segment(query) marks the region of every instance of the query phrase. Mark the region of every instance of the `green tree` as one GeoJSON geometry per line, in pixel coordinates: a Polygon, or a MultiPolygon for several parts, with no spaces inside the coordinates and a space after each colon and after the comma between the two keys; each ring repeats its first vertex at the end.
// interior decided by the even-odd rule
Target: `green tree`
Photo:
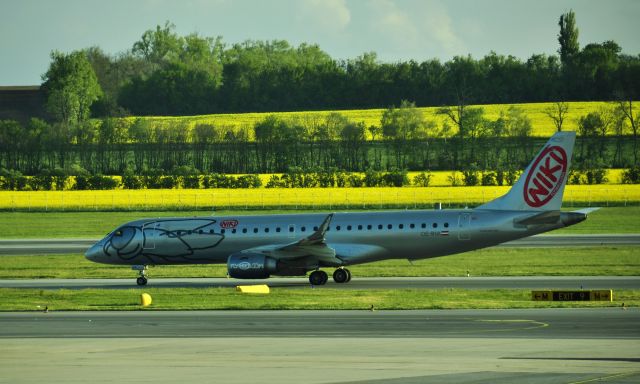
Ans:
{"type": "Polygon", "coordinates": [[[406,169],[408,157],[415,154],[419,147],[422,143],[419,144],[414,141],[421,141],[427,139],[427,128],[428,124],[420,110],[416,108],[415,103],[403,100],[399,108],[392,107],[384,111],[381,120],[382,134],[386,141],[392,144],[395,160],[394,168],[402,169],[406,169]]]}
{"type": "Polygon", "coordinates": [[[89,119],[91,105],[103,94],[92,67],[83,51],[74,51],[68,55],[54,50],[51,54],[52,61],[48,70],[42,77],[43,81],[42,87],[47,95],[47,108],[57,120],[65,124],[75,124],[89,119]]]}
{"type": "Polygon", "coordinates": [[[576,25],[575,13],[571,10],[569,12],[561,15],[559,21],[560,33],[559,31],[558,39],[560,46],[558,51],[563,65],[570,65],[574,59],[578,54],[580,50],[578,39],[579,35],[579,31],[576,25]]]}
{"type": "Polygon", "coordinates": [[[562,126],[563,124],[569,109],[568,103],[561,101],[559,101],[554,103],[545,109],[544,113],[552,120],[558,132],[562,131],[562,126]]]}

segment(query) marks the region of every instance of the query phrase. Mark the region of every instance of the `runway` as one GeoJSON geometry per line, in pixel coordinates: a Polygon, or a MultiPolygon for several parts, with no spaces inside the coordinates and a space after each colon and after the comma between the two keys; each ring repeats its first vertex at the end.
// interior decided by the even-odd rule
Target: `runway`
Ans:
{"type": "MultiPolygon", "coordinates": [[[[524,248],[545,247],[613,246],[630,245],[636,246],[640,245],[640,234],[584,234],[582,235],[538,235],[501,244],[499,247],[524,248]]],[[[57,254],[82,254],[99,239],[5,239],[0,241],[0,255],[34,255],[57,254]]]]}
{"type": "Polygon", "coordinates": [[[1,382],[152,382],[299,383],[369,383],[384,384],[417,383],[578,383],[591,381],[625,383],[639,382],[640,376],[640,359],[637,352],[640,348],[640,310],[602,309],[465,310],[441,311],[215,311],[169,312],[147,311],[124,312],[0,313],[0,341],[3,351],[0,355],[1,382]]]}
{"type": "MultiPolygon", "coordinates": [[[[346,284],[334,284],[331,279],[325,286],[319,286],[315,289],[331,288],[368,290],[373,289],[401,289],[405,288],[420,289],[460,288],[467,289],[626,289],[640,289],[640,276],[539,276],[523,277],[519,276],[511,277],[386,277],[368,278],[355,276],[352,281],[346,284]]],[[[153,278],[152,272],[147,287],[162,288],[234,287],[238,285],[255,284],[266,284],[274,288],[278,287],[308,289],[310,286],[307,278],[272,278],[264,280],[241,280],[221,278],[153,278]]],[[[135,274],[132,270],[132,277],[127,279],[0,279],[0,288],[69,289],[101,288],[110,289],[128,289],[137,287],[135,283],[135,274]]]]}

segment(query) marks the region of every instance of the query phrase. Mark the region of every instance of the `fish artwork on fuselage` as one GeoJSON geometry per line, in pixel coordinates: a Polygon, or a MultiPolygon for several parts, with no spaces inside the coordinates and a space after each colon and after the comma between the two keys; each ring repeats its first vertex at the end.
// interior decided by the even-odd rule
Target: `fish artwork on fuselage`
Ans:
{"type": "Polygon", "coordinates": [[[132,260],[141,256],[146,258],[153,263],[159,259],[166,261],[175,260],[189,260],[195,251],[213,248],[219,245],[224,240],[224,234],[215,231],[214,226],[218,222],[214,219],[163,219],[141,222],[140,225],[131,224],[120,227],[107,237],[102,249],[106,255],[116,257],[122,260],[132,260]],[[156,248],[156,242],[161,242],[162,246],[156,248]]]}

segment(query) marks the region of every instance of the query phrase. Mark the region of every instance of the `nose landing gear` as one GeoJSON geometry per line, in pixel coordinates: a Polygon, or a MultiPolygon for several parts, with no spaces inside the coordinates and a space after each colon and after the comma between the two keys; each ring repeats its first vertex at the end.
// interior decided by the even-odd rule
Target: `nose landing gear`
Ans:
{"type": "Polygon", "coordinates": [[[147,284],[148,280],[146,276],[147,269],[148,269],[147,265],[133,265],[131,270],[137,270],[139,275],[139,276],[136,280],[137,285],[139,286],[143,286],[147,284]]]}

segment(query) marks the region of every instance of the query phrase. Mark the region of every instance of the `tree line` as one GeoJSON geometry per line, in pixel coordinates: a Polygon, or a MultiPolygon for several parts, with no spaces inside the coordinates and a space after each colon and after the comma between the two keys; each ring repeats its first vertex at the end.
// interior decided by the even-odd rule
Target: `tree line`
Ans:
{"type": "Polygon", "coordinates": [[[413,60],[388,63],[379,61],[373,51],[352,59],[337,61],[316,45],[303,43],[296,47],[285,41],[249,41],[228,45],[219,37],[206,37],[195,33],[184,36],[177,35],[174,25],[168,22],[146,31],[130,50],[116,55],[106,54],[99,46],[67,54],[53,52],[50,70],[43,76],[43,88],[49,97],[49,108],[59,121],[76,121],[90,113],[99,117],[129,115],[186,115],[233,112],[285,111],[384,108],[408,99],[420,106],[540,102],[544,101],[617,100],[637,99],[640,89],[640,55],[626,55],[615,41],[606,41],[579,47],[575,13],[569,12],[559,18],[558,55],[535,54],[526,60],[491,52],[479,60],[468,56],[457,56],[445,63],[435,59],[418,62],[413,60]]]}
{"type": "MultiPolygon", "coordinates": [[[[61,170],[70,175],[95,174],[117,175],[155,173],[170,175],[219,173],[226,174],[283,173],[295,169],[311,172],[331,171],[348,172],[384,171],[465,170],[475,168],[481,170],[510,171],[526,166],[545,139],[532,137],[532,122],[523,110],[513,106],[502,112],[495,120],[487,118],[482,107],[461,106],[440,108],[437,112],[448,117],[439,125],[426,118],[414,104],[405,101],[398,107],[390,107],[383,112],[379,126],[366,126],[335,112],[317,120],[284,119],[271,114],[249,127],[224,127],[201,123],[189,128],[183,123],[161,125],[143,117],[135,119],[109,118],[89,120],[77,124],[49,123],[35,118],[25,125],[15,121],[0,121],[0,169],[34,175],[47,171],[61,170]]],[[[578,138],[574,158],[574,167],[586,169],[627,168],[638,164],[637,130],[631,129],[631,116],[637,118],[637,113],[625,103],[613,103],[606,107],[581,116],[578,122],[578,138]]],[[[547,112],[556,119],[567,108],[554,106],[547,112]]]]}

